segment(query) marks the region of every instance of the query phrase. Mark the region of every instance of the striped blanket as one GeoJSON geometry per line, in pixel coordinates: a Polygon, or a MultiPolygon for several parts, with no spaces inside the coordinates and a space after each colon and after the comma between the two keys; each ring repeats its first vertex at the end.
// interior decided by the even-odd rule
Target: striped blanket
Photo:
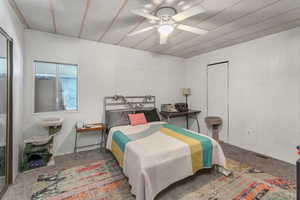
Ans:
{"type": "Polygon", "coordinates": [[[206,168],[210,168],[215,164],[225,166],[225,158],[221,147],[214,140],[207,136],[183,129],[174,125],[168,124],[161,122],[156,122],[145,125],[137,126],[125,126],[113,128],[110,132],[107,145],[107,148],[110,149],[123,169],[124,174],[129,178],[129,182],[132,187],[132,193],[135,194],[138,200],[152,200],[162,190],[171,184],[189,176],[201,169],[206,168]]]}

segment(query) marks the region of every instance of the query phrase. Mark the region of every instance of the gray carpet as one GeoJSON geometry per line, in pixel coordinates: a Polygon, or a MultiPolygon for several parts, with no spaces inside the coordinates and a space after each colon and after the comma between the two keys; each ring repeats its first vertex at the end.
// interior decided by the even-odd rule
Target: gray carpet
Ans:
{"type": "Polygon", "coordinates": [[[224,151],[226,157],[235,160],[252,167],[263,171],[270,174],[290,181],[294,183],[296,183],[296,166],[279,160],[262,156],[253,152],[242,149],[241,148],[230,145],[229,144],[221,143],[221,145],[224,151]]]}

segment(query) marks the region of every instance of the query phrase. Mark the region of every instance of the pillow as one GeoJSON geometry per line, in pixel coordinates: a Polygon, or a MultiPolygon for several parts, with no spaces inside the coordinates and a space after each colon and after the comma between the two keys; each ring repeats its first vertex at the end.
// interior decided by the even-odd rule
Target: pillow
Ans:
{"type": "Polygon", "coordinates": [[[130,123],[128,116],[128,114],[131,114],[132,112],[133,111],[117,110],[112,110],[110,111],[106,111],[106,122],[109,129],[112,127],[125,125],[129,125],[130,123]]]}
{"type": "Polygon", "coordinates": [[[139,113],[137,114],[130,114],[128,115],[129,117],[130,122],[132,126],[140,125],[145,124],[147,124],[147,121],[144,113],[139,113]]]}
{"type": "Polygon", "coordinates": [[[155,107],[154,109],[148,110],[139,110],[135,112],[138,113],[144,113],[146,118],[147,122],[151,122],[160,121],[160,118],[157,112],[157,110],[155,107]]]}

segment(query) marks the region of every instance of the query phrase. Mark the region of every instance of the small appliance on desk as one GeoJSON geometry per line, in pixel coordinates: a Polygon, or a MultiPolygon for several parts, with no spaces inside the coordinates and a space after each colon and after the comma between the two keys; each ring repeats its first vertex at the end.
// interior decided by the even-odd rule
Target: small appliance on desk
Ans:
{"type": "Polygon", "coordinates": [[[164,112],[178,112],[176,109],[174,104],[161,104],[161,111],[164,112]]]}
{"type": "Polygon", "coordinates": [[[186,112],[190,109],[188,109],[188,105],[185,103],[177,103],[173,104],[162,104],[161,107],[161,111],[164,112],[176,113],[181,112],[186,112]]]}
{"type": "Polygon", "coordinates": [[[185,112],[189,111],[188,106],[188,104],[186,103],[177,103],[176,102],[175,107],[178,112],[185,112]]]}

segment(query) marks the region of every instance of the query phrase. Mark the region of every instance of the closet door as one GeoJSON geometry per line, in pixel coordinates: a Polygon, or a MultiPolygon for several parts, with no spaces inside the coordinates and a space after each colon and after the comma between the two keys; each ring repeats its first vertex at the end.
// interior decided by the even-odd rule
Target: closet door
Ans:
{"type": "Polygon", "coordinates": [[[229,67],[228,62],[221,62],[223,63],[210,64],[207,68],[207,116],[217,116],[222,118],[223,124],[219,128],[219,139],[225,142],[229,142],[229,136],[228,129],[229,125],[228,120],[229,109],[228,94],[229,93],[228,86],[228,69],[229,67]]]}
{"type": "Polygon", "coordinates": [[[12,130],[11,132],[12,124],[12,106],[11,102],[12,98],[12,79],[11,75],[12,63],[12,41],[9,36],[5,32],[5,31],[0,28],[0,199],[6,190],[7,186],[11,183],[12,177],[12,130]]]}

